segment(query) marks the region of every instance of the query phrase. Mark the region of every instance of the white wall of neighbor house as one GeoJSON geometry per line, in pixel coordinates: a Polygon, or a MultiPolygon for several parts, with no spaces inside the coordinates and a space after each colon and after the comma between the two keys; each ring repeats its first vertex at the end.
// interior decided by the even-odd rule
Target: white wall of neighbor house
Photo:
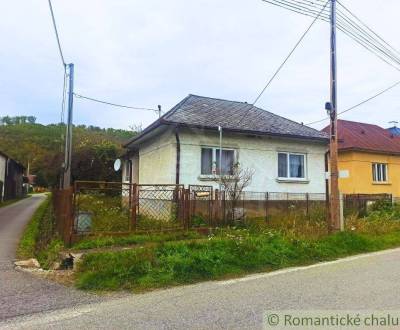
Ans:
{"type": "Polygon", "coordinates": [[[7,158],[0,154],[0,181],[4,182],[3,183],[2,191],[0,195],[3,196],[4,196],[4,192],[5,178],[7,162],[7,158]]]}
{"type": "MultiPolygon", "coordinates": [[[[324,159],[327,145],[320,142],[290,139],[278,137],[254,136],[227,133],[223,134],[222,147],[228,149],[234,149],[237,153],[239,162],[242,167],[254,169],[254,175],[251,184],[246,191],[265,192],[316,193],[325,193],[325,163],[324,159]],[[278,152],[284,152],[304,154],[306,164],[304,180],[292,180],[288,182],[278,179],[278,152]]],[[[201,147],[212,147],[219,148],[219,133],[215,131],[206,131],[194,129],[180,130],[181,150],[180,179],[182,184],[193,184],[212,185],[217,189],[218,183],[201,175],[201,147]]]]}

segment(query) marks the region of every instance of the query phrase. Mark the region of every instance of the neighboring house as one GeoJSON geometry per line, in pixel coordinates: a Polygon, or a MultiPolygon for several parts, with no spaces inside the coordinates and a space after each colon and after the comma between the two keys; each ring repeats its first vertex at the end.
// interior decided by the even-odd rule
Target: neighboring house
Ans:
{"type": "Polygon", "coordinates": [[[272,192],[325,193],[325,163],[324,159],[328,141],[326,134],[248,104],[243,102],[237,102],[193,95],[189,95],[167,113],[125,144],[127,155],[123,173],[123,181],[144,184],[193,184],[218,186],[216,179],[219,173],[219,126],[223,128],[222,147],[222,174],[229,175],[233,164],[238,161],[242,168],[250,168],[255,171],[251,184],[246,190],[260,192],[268,191],[272,192]]]}
{"type": "Polygon", "coordinates": [[[24,166],[9,157],[4,153],[0,151],[0,201],[4,201],[10,199],[21,197],[24,195],[23,183],[24,173],[24,166]]]}
{"type": "MultiPolygon", "coordinates": [[[[339,184],[340,191],[345,194],[377,194],[386,193],[391,194],[396,197],[400,197],[400,137],[395,136],[389,131],[376,125],[362,123],[342,120],[338,120],[339,169],[341,173],[339,184]]],[[[329,131],[329,126],[324,129],[325,133],[329,131]]]]}
{"type": "Polygon", "coordinates": [[[400,136],[400,128],[396,127],[398,126],[394,126],[390,128],[388,128],[388,129],[391,134],[398,136],[400,136]]]}

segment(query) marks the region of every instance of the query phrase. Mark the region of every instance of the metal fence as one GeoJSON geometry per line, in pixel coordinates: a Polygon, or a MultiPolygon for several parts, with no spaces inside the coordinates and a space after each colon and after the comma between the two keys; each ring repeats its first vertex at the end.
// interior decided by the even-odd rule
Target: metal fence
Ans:
{"type": "MultiPolygon", "coordinates": [[[[224,191],[219,191],[211,186],[201,185],[189,185],[187,189],[182,185],[142,185],[125,183],[82,181],[77,181],[71,189],[53,191],[53,201],[55,218],[58,231],[65,242],[70,242],[88,234],[119,234],[188,229],[189,228],[204,228],[240,224],[262,223],[267,225],[293,227],[300,224],[308,225],[317,222],[326,225],[328,206],[325,194],[265,192],[244,192],[233,196],[224,191]]],[[[391,195],[345,195],[344,200],[345,215],[353,213],[363,215],[371,201],[381,199],[391,199],[391,195]]]]}
{"type": "Polygon", "coordinates": [[[389,202],[393,201],[392,194],[348,194],[343,196],[344,217],[351,215],[363,216],[367,215],[368,207],[378,200],[385,200],[389,202]]]}
{"type": "Polygon", "coordinates": [[[295,215],[299,217],[303,217],[309,219],[317,217],[325,221],[326,217],[327,207],[325,194],[297,193],[265,192],[250,192],[246,191],[241,193],[238,199],[234,201],[227,195],[225,200],[226,206],[225,216],[230,222],[243,219],[250,221],[263,219],[267,222],[282,219],[282,218],[295,215]]]}

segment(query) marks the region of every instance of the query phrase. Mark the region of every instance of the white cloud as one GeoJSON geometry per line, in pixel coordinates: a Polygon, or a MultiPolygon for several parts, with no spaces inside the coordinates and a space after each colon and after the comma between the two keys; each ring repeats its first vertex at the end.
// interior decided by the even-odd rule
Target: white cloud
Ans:
{"type": "MultiPolygon", "coordinates": [[[[252,102],[265,83],[310,23],[311,18],[295,14],[259,1],[229,0],[212,1],[110,0],[52,0],[66,60],[76,64],[76,92],[90,96],[134,106],[155,107],[160,103],[165,111],[190,93],[252,102]]],[[[33,114],[42,122],[55,122],[59,120],[62,82],[62,70],[46,1],[33,0],[3,3],[3,16],[0,22],[1,47],[0,78],[2,103],[1,114],[33,114]]],[[[323,105],[329,96],[329,33],[327,24],[318,22],[257,105],[295,120],[308,122],[324,117],[323,105]]],[[[341,34],[338,41],[339,87],[339,110],[344,109],[388,86],[399,78],[399,73],[341,34]]],[[[117,109],[77,99],[75,103],[75,122],[101,126],[126,128],[133,123],[142,123],[146,126],[157,117],[153,113],[117,109]]],[[[397,36],[397,15],[400,5],[396,0],[381,2],[370,0],[341,1],[395,46],[400,48],[397,36]]],[[[344,118],[375,123],[386,126],[388,121],[398,119],[399,91],[395,90],[353,112],[349,112],[344,118]]]]}

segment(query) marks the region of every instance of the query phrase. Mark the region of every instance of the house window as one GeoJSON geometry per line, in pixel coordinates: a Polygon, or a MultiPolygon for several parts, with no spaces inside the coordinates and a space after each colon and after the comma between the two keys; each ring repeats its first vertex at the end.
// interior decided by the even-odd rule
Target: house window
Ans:
{"type": "MultiPolygon", "coordinates": [[[[219,174],[220,172],[219,168],[220,162],[220,148],[201,148],[201,174],[206,175],[219,174]]],[[[222,173],[224,175],[228,175],[232,174],[232,170],[234,163],[235,155],[235,151],[231,149],[222,149],[222,161],[221,159],[222,173]]]]}
{"type": "Polygon", "coordinates": [[[373,163],[372,166],[372,171],[373,181],[376,182],[387,182],[388,180],[388,165],[383,163],[373,163]]]}
{"type": "Polygon", "coordinates": [[[278,155],[278,177],[285,179],[305,179],[305,154],[290,153],[286,153],[280,152],[278,155]]]}
{"type": "Polygon", "coordinates": [[[124,181],[126,182],[130,182],[131,178],[130,179],[131,173],[131,161],[127,160],[128,161],[125,161],[124,181]]]}

